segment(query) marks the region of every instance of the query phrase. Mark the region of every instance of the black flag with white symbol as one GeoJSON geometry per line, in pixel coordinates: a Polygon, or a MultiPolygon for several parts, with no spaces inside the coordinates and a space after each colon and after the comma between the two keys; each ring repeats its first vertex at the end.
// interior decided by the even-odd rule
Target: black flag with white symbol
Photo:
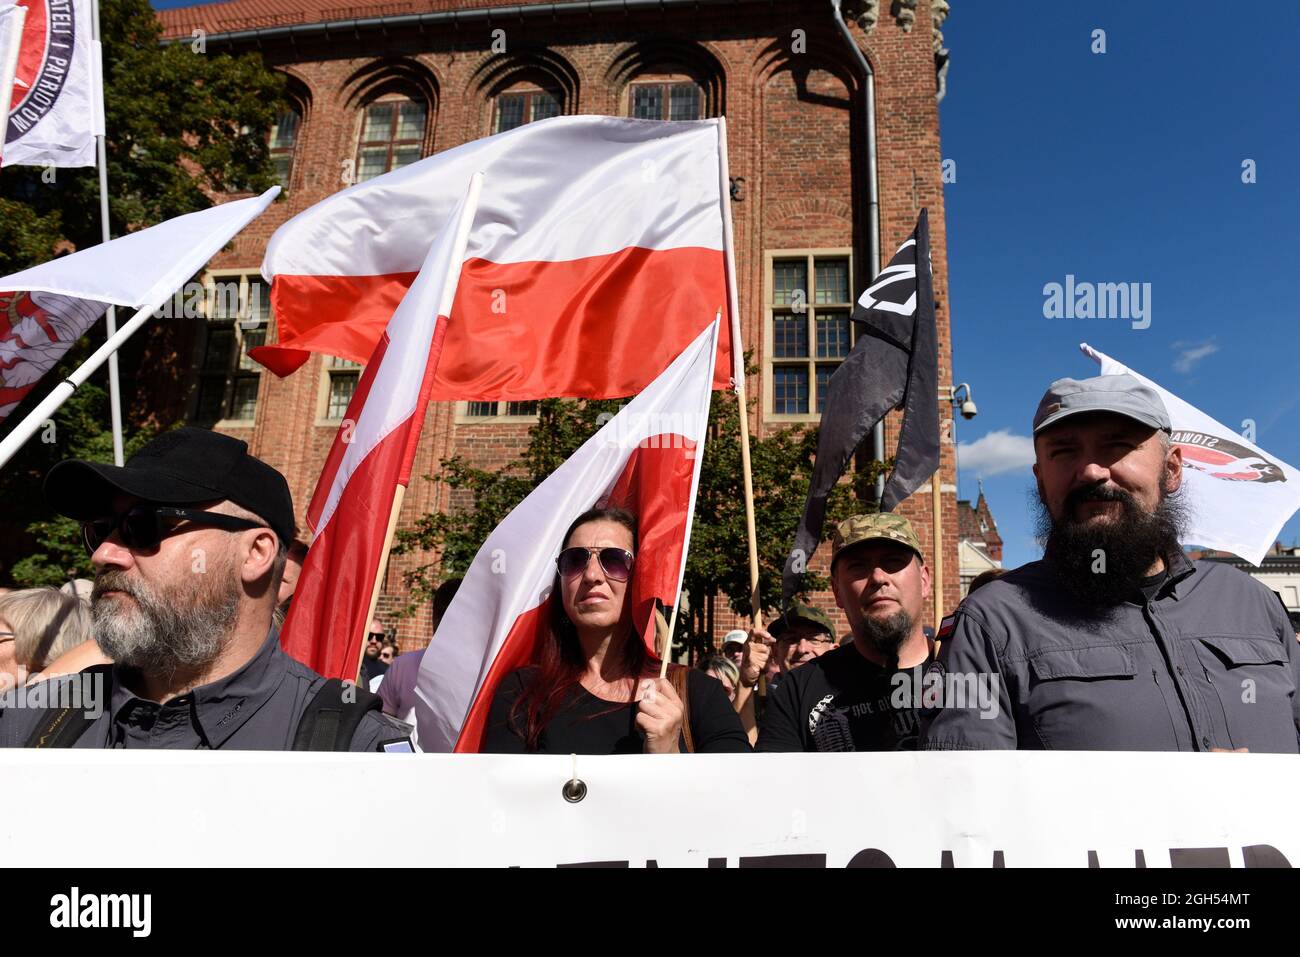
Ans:
{"type": "Polygon", "coordinates": [[[822,535],[827,498],[862,440],[890,409],[902,406],[904,415],[893,468],[885,487],[880,509],[889,512],[932,476],[939,464],[937,337],[934,310],[927,210],[922,208],[914,232],[859,298],[851,319],[861,324],[856,345],[830,379],[826,403],[821,419],[818,449],[806,507],[783,573],[783,596],[788,600],[795,592],[822,535]]]}

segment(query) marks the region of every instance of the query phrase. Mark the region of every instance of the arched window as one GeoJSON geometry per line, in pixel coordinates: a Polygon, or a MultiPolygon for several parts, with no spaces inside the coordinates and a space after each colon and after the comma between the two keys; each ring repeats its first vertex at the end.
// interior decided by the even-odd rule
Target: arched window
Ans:
{"type": "Polygon", "coordinates": [[[515,84],[510,88],[495,97],[492,133],[497,133],[516,128],[531,122],[557,116],[562,112],[561,96],[555,91],[545,89],[535,83],[524,82],[515,84]]]}
{"type": "Polygon", "coordinates": [[[700,84],[687,75],[678,73],[640,75],[630,84],[628,102],[629,115],[633,118],[663,120],[696,120],[705,117],[705,94],[700,84]]]}
{"type": "Polygon", "coordinates": [[[424,153],[429,111],[424,101],[398,95],[389,95],[368,104],[363,111],[358,146],[356,169],[356,181],[360,182],[409,165],[421,159],[424,153]]]}
{"type": "Polygon", "coordinates": [[[301,120],[301,114],[295,107],[291,106],[277,116],[269,134],[269,148],[276,175],[276,181],[287,191],[293,168],[293,162],[301,120]]]}

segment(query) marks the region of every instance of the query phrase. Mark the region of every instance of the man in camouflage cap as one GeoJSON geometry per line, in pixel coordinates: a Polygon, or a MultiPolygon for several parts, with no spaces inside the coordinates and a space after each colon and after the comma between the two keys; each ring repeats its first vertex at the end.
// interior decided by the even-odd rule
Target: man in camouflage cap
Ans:
{"type": "Polygon", "coordinates": [[[759,751],[851,751],[915,749],[918,730],[916,706],[909,684],[915,677],[910,670],[930,661],[930,644],[922,629],[922,609],[931,589],[931,580],[917,535],[907,519],[892,513],[853,515],[834,528],[830,577],[837,605],[844,611],[855,639],[848,645],[830,650],[788,675],[769,699],[757,745],[759,751]]]}
{"type": "MultiPolygon", "coordinates": [[[[788,606],[784,615],[774,620],[768,627],[768,633],[776,642],[775,651],[782,675],[818,657],[835,646],[836,634],[833,624],[824,612],[808,604],[796,602],[788,606]]],[[[770,692],[780,681],[773,680],[768,683],[770,692]]]]}

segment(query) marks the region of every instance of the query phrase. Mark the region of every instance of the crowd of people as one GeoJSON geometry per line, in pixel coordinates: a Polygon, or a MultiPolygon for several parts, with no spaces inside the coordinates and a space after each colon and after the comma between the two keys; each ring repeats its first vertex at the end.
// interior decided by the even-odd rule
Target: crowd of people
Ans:
{"type": "MultiPolygon", "coordinates": [[[[694,668],[662,663],[633,620],[631,599],[639,557],[639,517],[619,507],[596,507],[574,519],[563,539],[533,661],[504,675],[491,701],[482,747],[486,752],[563,754],[874,751],[1006,748],[1298,752],[1300,748],[1300,648],[1285,607],[1264,585],[1229,565],[1189,561],[1179,540],[1187,519],[1179,492],[1184,464],[1159,394],[1128,375],[1053,382],[1032,418],[1043,560],[981,576],[936,633],[922,624],[933,583],[922,540],[906,517],[891,513],[854,514],[833,528],[829,574],[833,599],[849,624],[842,637],[824,610],[796,601],[766,626],[731,632],[694,668]]],[[[53,509],[81,522],[94,582],[0,593],[0,700],[0,746],[194,748],[396,751],[417,749],[416,691],[423,650],[400,652],[391,627],[370,621],[358,686],[326,680],[284,653],[278,639],[308,547],[296,538],[292,504],[284,476],[251,455],[243,441],[185,427],[157,438],[121,467],[78,461],[61,462],[46,477],[45,493],[53,509]],[[89,677],[100,683],[106,707],[76,717],[57,692],[89,677]],[[21,692],[48,681],[40,707],[21,692]]],[[[432,639],[460,583],[444,581],[432,601],[432,639]]]]}

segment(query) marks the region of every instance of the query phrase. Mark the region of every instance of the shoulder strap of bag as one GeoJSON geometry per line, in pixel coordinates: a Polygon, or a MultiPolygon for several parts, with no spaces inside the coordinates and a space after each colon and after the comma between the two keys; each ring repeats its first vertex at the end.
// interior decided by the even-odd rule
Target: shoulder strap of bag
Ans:
{"type": "Polygon", "coordinates": [[[382,701],[379,696],[357,685],[345,684],[341,679],[329,678],[308,704],[297,727],[293,751],[348,751],[356,731],[366,714],[381,709],[382,701]]]}
{"type": "MultiPolygon", "coordinates": [[[[52,708],[47,710],[43,718],[33,730],[25,745],[29,748],[71,748],[97,719],[88,716],[88,711],[95,710],[86,705],[81,707],[52,708]]],[[[100,673],[104,675],[104,696],[103,709],[107,710],[108,702],[111,698],[113,667],[110,663],[88,667],[72,678],[76,680],[86,680],[84,676],[100,673]]],[[[54,681],[59,679],[52,678],[47,680],[54,681]]]]}

